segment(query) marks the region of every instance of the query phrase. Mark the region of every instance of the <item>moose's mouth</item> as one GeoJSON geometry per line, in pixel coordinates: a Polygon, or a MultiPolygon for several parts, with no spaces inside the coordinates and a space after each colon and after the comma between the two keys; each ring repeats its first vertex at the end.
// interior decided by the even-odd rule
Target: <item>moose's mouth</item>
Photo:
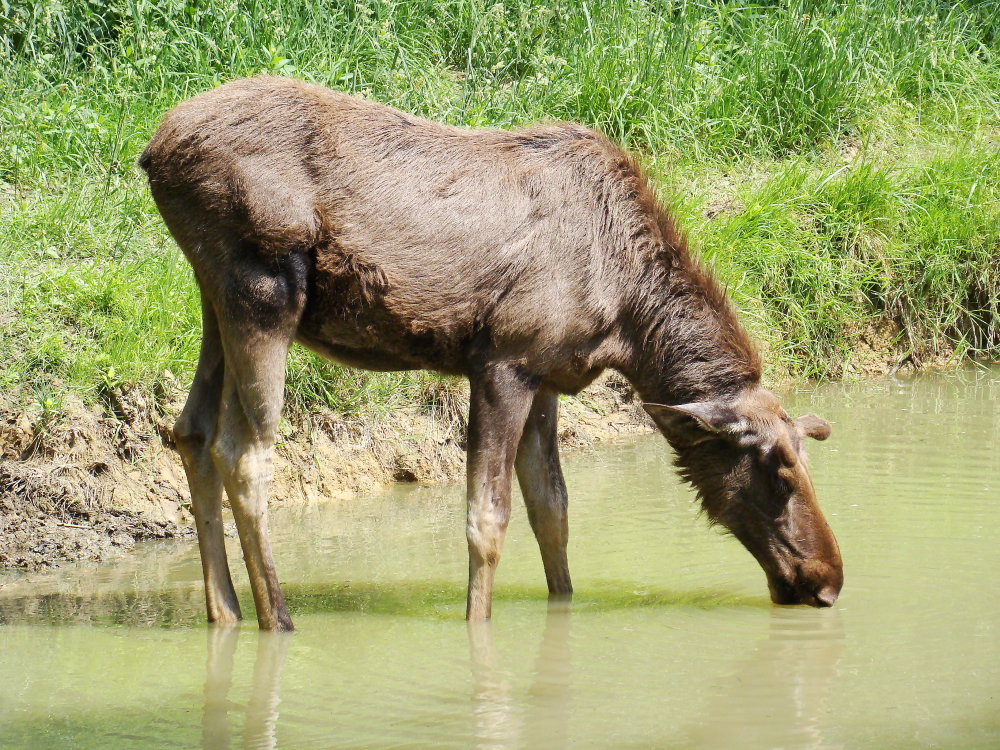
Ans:
{"type": "Polygon", "coordinates": [[[820,608],[831,607],[837,601],[844,581],[843,566],[838,547],[831,533],[826,548],[810,549],[782,535],[775,535],[764,545],[758,545],[754,539],[744,540],[747,535],[735,533],[753,555],[765,573],[772,602],[779,605],[807,605],[820,608]]]}
{"type": "Polygon", "coordinates": [[[814,560],[809,560],[790,566],[783,566],[780,573],[767,573],[769,591],[773,604],[790,605],[804,604],[815,607],[831,607],[837,600],[843,584],[843,574],[841,565],[814,560]]]}
{"type": "Polygon", "coordinates": [[[839,595],[840,587],[831,583],[818,588],[809,585],[801,586],[795,586],[784,581],[769,579],[768,584],[772,602],[781,605],[794,605],[803,604],[815,607],[830,607],[836,602],[839,595]]]}

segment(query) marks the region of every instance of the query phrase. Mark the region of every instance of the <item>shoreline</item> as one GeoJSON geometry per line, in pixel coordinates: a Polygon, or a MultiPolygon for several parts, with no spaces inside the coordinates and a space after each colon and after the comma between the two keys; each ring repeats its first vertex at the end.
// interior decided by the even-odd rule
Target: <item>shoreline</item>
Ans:
{"type": "MultiPolygon", "coordinates": [[[[0,569],[38,570],[73,561],[101,561],[129,553],[140,540],[190,537],[194,532],[186,478],[170,432],[187,392],[174,382],[156,395],[122,385],[109,393],[105,404],[88,406],[71,394],[66,396],[60,415],[48,418],[9,406],[0,408],[0,569]]],[[[291,413],[282,421],[274,457],[274,477],[268,505],[334,501],[374,492],[395,482],[434,484],[458,480],[464,475],[467,384],[443,380],[431,406],[413,406],[380,413],[345,415],[328,410],[291,413]]],[[[561,397],[559,438],[562,451],[585,451],[621,435],[651,433],[655,430],[628,383],[617,374],[606,374],[576,397],[561,397]]],[[[890,377],[901,371],[913,373],[959,365],[953,360],[901,364],[897,351],[868,358],[862,372],[851,377],[890,377]]],[[[780,393],[798,381],[787,377],[776,383],[764,383],[780,393]]]]}
{"type": "MultiPolygon", "coordinates": [[[[112,390],[106,407],[84,405],[78,398],[67,396],[60,415],[46,420],[12,408],[0,409],[0,569],[35,570],[79,560],[99,561],[125,554],[142,540],[187,537],[194,533],[187,482],[179,456],[174,449],[171,428],[187,393],[177,386],[157,400],[132,387],[112,390]]],[[[407,407],[380,414],[340,415],[328,410],[287,416],[278,432],[269,505],[337,500],[376,491],[394,482],[442,483],[464,476],[467,387],[446,383],[435,407],[407,407]]],[[[613,375],[601,379],[576,397],[560,400],[560,444],[563,450],[584,450],[615,436],[652,431],[652,426],[624,380],[613,375]]]]}

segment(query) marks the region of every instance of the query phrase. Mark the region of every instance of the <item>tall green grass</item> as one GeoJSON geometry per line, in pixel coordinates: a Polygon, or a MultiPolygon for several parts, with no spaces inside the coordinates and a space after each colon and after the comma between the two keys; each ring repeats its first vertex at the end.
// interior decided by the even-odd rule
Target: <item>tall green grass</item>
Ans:
{"type": "MultiPolygon", "coordinates": [[[[591,0],[502,0],[283,0],[242,2],[202,0],[41,0],[33,3],[0,2],[0,319],[0,386],[46,402],[69,387],[95,398],[111,382],[155,383],[167,371],[189,378],[198,349],[197,301],[189,273],[160,224],[133,161],[165,110],[181,99],[235,77],[264,72],[304,77],[452,124],[507,127],[547,119],[581,120],[643,154],[691,234],[730,284],[751,325],[783,367],[807,376],[843,373],[866,327],[891,325],[908,348],[955,347],[974,356],[1000,357],[997,140],[1000,135],[1000,3],[863,0],[776,3],[591,0]]],[[[298,409],[319,404],[354,411],[427,400],[433,389],[425,375],[373,375],[341,370],[297,351],[289,375],[289,396],[298,409]]]]}
{"type": "Polygon", "coordinates": [[[861,161],[848,165],[819,167],[798,161],[784,165],[761,186],[738,194],[744,208],[731,218],[719,220],[703,237],[704,251],[726,278],[739,280],[745,305],[759,312],[761,328],[782,332],[772,340],[776,355],[800,376],[839,376],[851,364],[858,339],[888,324],[905,356],[938,350],[945,344],[969,355],[997,353],[1000,335],[1000,150],[967,147],[941,153],[916,164],[893,161],[861,161]]]}

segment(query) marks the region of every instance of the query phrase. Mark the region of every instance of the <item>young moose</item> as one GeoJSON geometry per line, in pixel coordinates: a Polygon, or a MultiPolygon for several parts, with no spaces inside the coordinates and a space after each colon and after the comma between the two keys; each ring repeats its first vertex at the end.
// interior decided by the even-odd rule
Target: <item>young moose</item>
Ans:
{"type": "Polygon", "coordinates": [[[167,226],[193,267],[202,298],[203,342],[192,390],[174,431],[190,484],[206,588],[209,621],[234,624],[241,616],[225,555],[221,508],[224,489],[235,515],[261,629],[292,629],[272,560],[267,527],[267,494],[289,349],[293,340],[346,365],[378,370],[430,369],[467,376],[471,385],[467,482],[469,571],[467,619],[489,619],[494,576],[509,518],[512,471],[517,474],[552,594],[572,591],[567,559],[567,496],[557,453],[557,395],[579,392],[607,367],[625,374],[675,452],[680,472],[696,489],[710,519],[732,531],[764,568],[773,602],[830,606],[844,581],[838,545],[816,502],[802,438],[826,439],[830,425],[813,415],[792,420],[760,382],[760,361],[721,289],[690,255],[672,220],[658,204],[643,174],[621,149],[600,134],[576,125],[546,125],[512,132],[451,128],[294,79],[260,77],[230,83],[176,106],[167,116],[139,160],[167,226]]]}

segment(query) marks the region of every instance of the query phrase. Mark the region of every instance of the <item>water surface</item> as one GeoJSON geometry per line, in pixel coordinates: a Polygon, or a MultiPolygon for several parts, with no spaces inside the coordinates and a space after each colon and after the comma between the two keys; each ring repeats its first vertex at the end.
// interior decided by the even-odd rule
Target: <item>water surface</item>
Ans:
{"type": "MultiPolygon", "coordinates": [[[[564,461],[571,495],[571,564],[576,592],[572,603],[547,603],[539,557],[518,497],[497,580],[493,622],[471,628],[463,622],[466,564],[462,487],[401,487],[377,496],[273,511],[273,542],[298,632],[290,636],[259,634],[252,625],[228,632],[203,626],[200,572],[194,540],[149,544],[124,561],[69,566],[52,573],[0,576],[0,747],[552,747],[787,748],[1000,747],[1000,457],[1000,371],[970,371],[898,381],[800,388],[785,399],[791,413],[815,411],[835,424],[830,442],[810,444],[811,466],[822,505],[842,545],[847,582],[832,610],[771,606],[762,571],[736,541],[708,528],[670,468],[666,443],[653,435],[613,443],[564,461]]],[[[231,559],[248,613],[253,612],[234,539],[231,559]]]]}

